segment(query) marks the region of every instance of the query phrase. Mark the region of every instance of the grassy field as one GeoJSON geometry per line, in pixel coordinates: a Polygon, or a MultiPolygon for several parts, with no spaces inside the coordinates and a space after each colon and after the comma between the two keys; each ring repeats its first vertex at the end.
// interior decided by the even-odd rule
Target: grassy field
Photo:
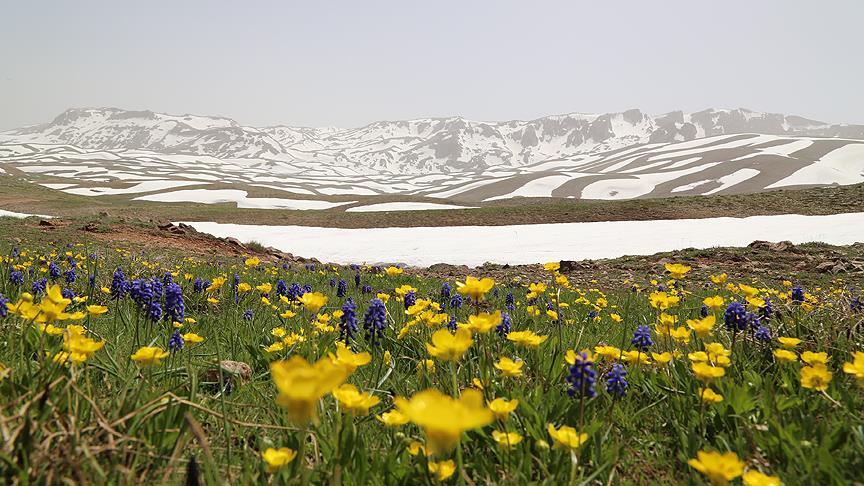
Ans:
{"type": "MultiPolygon", "coordinates": [[[[324,210],[294,211],[266,209],[238,209],[231,204],[156,203],[130,200],[122,196],[89,197],[72,195],[40,186],[14,177],[0,176],[0,208],[27,213],[74,217],[98,217],[103,214],[134,220],[183,221],[211,221],[227,223],[244,223],[356,228],[391,226],[407,227],[455,225],[493,225],[696,218],[724,216],[733,217],[780,214],[797,214],[814,215],[864,211],[864,184],[823,188],[784,190],[742,195],[681,197],[615,201],[521,198],[485,203],[478,209],[385,212],[369,213],[345,212],[343,208],[324,210]]],[[[331,200],[362,200],[355,205],[407,200],[405,197],[345,197],[331,200]]],[[[416,197],[415,201],[447,203],[452,201],[416,197]]],[[[256,197],[276,197],[274,193],[256,193],[256,197]]]]}
{"type": "Polygon", "coordinates": [[[472,283],[457,291],[467,269],[388,270],[267,261],[264,254],[229,254],[188,235],[164,236],[153,225],[109,220],[94,231],[80,230],[86,220],[62,220],[51,226],[0,217],[0,293],[11,304],[0,321],[0,435],[0,472],[6,483],[128,483],[463,484],[577,484],[716,483],[770,484],[765,476],[776,476],[786,484],[851,484],[864,468],[864,362],[862,330],[860,247],[836,248],[824,246],[697,251],[581,264],[572,268],[492,267],[468,271],[495,281],[472,283]],[[832,257],[846,269],[838,274],[816,268],[832,257]]]}

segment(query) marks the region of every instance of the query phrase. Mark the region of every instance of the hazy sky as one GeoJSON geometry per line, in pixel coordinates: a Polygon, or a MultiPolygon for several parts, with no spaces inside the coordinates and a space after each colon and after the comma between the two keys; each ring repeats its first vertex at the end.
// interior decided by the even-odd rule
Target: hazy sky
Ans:
{"type": "Polygon", "coordinates": [[[864,123],[864,40],[861,36],[864,1],[610,1],[606,2],[480,1],[234,1],[8,1],[0,9],[0,130],[48,121],[68,107],[99,106],[227,116],[249,125],[359,126],[375,120],[455,115],[484,120],[523,119],[564,112],[596,113],[638,108],[650,113],[721,107],[792,113],[832,122],[864,123]]]}

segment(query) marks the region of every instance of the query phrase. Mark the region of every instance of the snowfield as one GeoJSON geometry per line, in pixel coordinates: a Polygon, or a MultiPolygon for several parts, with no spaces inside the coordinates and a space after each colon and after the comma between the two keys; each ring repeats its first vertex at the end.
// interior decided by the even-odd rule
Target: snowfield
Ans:
{"type": "Polygon", "coordinates": [[[475,266],[488,262],[503,264],[528,264],[552,261],[612,258],[628,255],[645,255],[688,248],[743,247],[755,240],[778,241],[789,240],[796,244],[811,242],[845,245],[864,241],[864,212],[821,216],[783,215],[730,218],[570,223],[532,225],[349,229],[290,226],[270,226],[227,224],[208,222],[184,222],[197,230],[219,237],[233,237],[245,242],[254,241],[297,255],[340,264],[359,263],[402,263],[418,266],[427,266],[437,263],[461,264],[475,266]]]}

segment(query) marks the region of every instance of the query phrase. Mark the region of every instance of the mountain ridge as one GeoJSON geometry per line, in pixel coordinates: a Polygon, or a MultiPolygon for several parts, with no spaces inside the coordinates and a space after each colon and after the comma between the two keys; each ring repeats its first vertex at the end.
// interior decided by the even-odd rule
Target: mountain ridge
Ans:
{"type": "Polygon", "coordinates": [[[545,116],[531,120],[475,121],[459,116],[375,121],[360,127],[348,128],[277,125],[265,127],[244,126],[229,117],[167,114],[146,110],[125,110],[118,108],[70,108],[46,123],[0,132],[0,141],[71,145],[92,150],[144,150],[166,154],[206,155],[224,159],[260,159],[285,163],[313,163],[347,169],[359,173],[413,174],[431,172],[481,171],[493,167],[521,167],[549,160],[578,158],[644,144],[680,142],[719,135],[756,133],[772,135],[864,139],[864,125],[831,124],[794,115],[758,112],[741,108],[729,110],[709,109],[691,113],[675,111],[660,115],[649,115],[637,109],[601,114],[571,113],[545,116]]]}

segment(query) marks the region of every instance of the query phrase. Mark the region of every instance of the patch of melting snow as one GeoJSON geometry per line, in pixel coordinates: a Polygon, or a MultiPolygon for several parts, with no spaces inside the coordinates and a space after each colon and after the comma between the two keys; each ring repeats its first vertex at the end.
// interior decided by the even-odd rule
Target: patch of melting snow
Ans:
{"type": "Polygon", "coordinates": [[[825,216],[783,215],[668,220],[596,222],[499,226],[472,226],[350,229],[295,226],[271,226],[228,224],[208,222],[185,222],[198,230],[220,237],[234,237],[244,241],[255,241],[295,254],[341,264],[371,262],[404,262],[411,265],[428,266],[437,263],[461,264],[476,266],[489,262],[504,264],[526,264],[562,260],[613,258],[629,255],[645,255],[688,248],[743,247],[755,240],[778,241],[789,240],[796,244],[811,242],[845,245],[864,241],[864,213],[845,213],[825,216]]]}
{"type": "Polygon", "coordinates": [[[357,202],[356,201],[334,202],[319,200],[309,200],[274,198],[249,198],[247,191],[231,189],[220,189],[216,190],[204,189],[189,189],[148,195],[135,198],[137,200],[156,202],[188,202],[208,204],[227,203],[236,203],[238,208],[272,209],[311,210],[328,209],[357,202]]]}
{"type": "Polygon", "coordinates": [[[383,203],[373,204],[349,208],[344,211],[349,212],[368,212],[391,211],[404,211],[425,210],[448,209],[473,209],[473,207],[462,206],[447,204],[416,202],[391,202],[389,203],[383,203]]]}

